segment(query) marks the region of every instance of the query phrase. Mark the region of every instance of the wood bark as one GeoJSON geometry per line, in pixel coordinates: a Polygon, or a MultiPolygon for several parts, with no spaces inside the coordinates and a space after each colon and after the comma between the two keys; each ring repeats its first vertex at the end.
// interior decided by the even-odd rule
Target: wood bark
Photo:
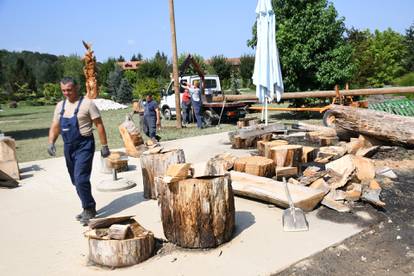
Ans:
{"type": "Polygon", "coordinates": [[[281,146],[276,146],[271,148],[271,158],[275,163],[277,167],[299,167],[300,164],[302,160],[303,151],[302,150],[302,146],[298,145],[279,145],[281,146]]]}
{"type": "Polygon", "coordinates": [[[199,179],[192,178],[165,185],[165,189],[160,193],[159,200],[159,204],[161,208],[161,216],[165,236],[169,241],[182,247],[191,248],[207,248],[216,247],[221,244],[230,240],[233,234],[235,222],[235,213],[233,192],[230,178],[227,174],[226,176],[214,177],[199,179]]]}
{"type": "Polygon", "coordinates": [[[267,158],[272,158],[271,153],[271,148],[276,146],[287,145],[288,143],[288,141],[284,140],[272,140],[274,141],[270,141],[266,143],[265,142],[264,149],[264,154],[263,156],[267,158]]]}
{"type": "Polygon", "coordinates": [[[164,151],[154,154],[142,154],[140,158],[142,173],[144,192],[144,197],[148,199],[156,199],[158,195],[154,180],[154,177],[161,176],[165,175],[168,168],[171,164],[185,163],[185,157],[183,149],[173,149],[175,150],[164,151]]]}
{"type": "Polygon", "coordinates": [[[122,240],[111,240],[107,238],[88,238],[89,250],[89,260],[97,264],[110,267],[121,267],[134,265],[144,261],[153,255],[155,246],[155,242],[153,233],[145,229],[135,221],[130,223],[130,227],[133,233],[133,238],[122,240]]]}
{"type": "Polygon", "coordinates": [[[127,155],[133,157],[138,158],[147,148],[143,145],[143,141],[141,136],[136,136],[139,134],[135,134],[135,136],[131,136],[126,128],[121,125],[118,128],[124,143],[124,145],[127,155]]]}
{"type": "MultiPolygon", "coordinates": [[[[288,201],[283,183],[275,180],[263,177],[255,176],[244,173],[233,171],[231,171],[232,184],[235,195],[237,195],[264,201],[285,208],[289,206],[288,201]]],[[[299,185],[296,185],[288,183],[289,190],[295,207],[301,208],[305,211],[312,211],[323,198],[325,194],[323,191],[310,188],[299,185]]]]}
{"type": "Polygon", "coordinates": [[[10,137],[5,136],[7,137],[0,138],[0,170],[12,178],[16,180],[20,180],[20,176],[19,169],[16,152],[16,145],[15,140],[10,137]]]}
{"type": "Polygon", "coordinates": [[[356,133],[362,134],[383,141],[393,144],[414,148],[414,118],[410,117],[400,116],[384,112],[345,106],[333,105],[330,110],[335,117],[335,124],[336,128],[343,129],[356,133]]]}

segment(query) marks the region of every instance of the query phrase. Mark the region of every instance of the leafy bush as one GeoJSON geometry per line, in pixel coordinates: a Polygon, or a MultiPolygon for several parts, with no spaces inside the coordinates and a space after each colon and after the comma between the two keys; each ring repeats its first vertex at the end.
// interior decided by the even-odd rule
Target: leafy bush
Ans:
{"type": "MultiPolygon", "coordinates": [[[[414,72],[413,72],[406,74],[396,80],[394,84],[398,85],[399,86],[414,86],[414,72]]],[[[405,94],[406,97],[412,100],[414,100],[414,94],[405,94]]]]}
{"type": "Polygon", "coordinates": [[[144,99],[146,95],[151,94],[156,101],[159,102],[160,98],[160,94],[161,86],[159,82],[156,79],[152,78],[145,78],[137,81],[137,84],[134,86],[133,91],[133,98],[136,99],[144,99]]]}

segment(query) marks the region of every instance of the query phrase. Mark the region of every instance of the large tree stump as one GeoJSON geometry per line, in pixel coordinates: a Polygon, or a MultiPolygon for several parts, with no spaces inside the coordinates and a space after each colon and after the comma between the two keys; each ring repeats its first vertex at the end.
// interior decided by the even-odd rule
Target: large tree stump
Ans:
{"type": "Polygon", "coordinates": [[[272,147],[270,151],[271,151],[271,158],[275,163],[277,167],[299,167],[300,163],[302,159],[302,146],[298,145],[282,145],[280,146],[272,147]]]}
{"type": "Polygon", "coordinates": [[[155,242],[153,233],[145,229],[134,220],[130,220],[129,224],[131,231],[130,236],[127,236],[127,239],[119,240],[109,239],[108,232],[109,232],[108,228],[90,230],[84,234],[88,237],[89,251],[89,260],[97,264],[110,267],[121,267],[134,265],[144,261],[153,255],[155,246],[155,242]],[[96,233],[103,233],[104,236],[98,235],[96,233]]]}
{"type": "Polygon", "coordinates": [[[225,176],[196,179],[192,178],[171,183],[165,184],[166,189],[161,192],[159,196],[159,204],[161,207],[161,216],[165,236],[171,242],[185,248],[212,248],[230,240],[232,236],[235,224],[235,218],[234,199],[230,176],[225,176]]]}
{"type": "Polygon", "coordinates": [[[245,172],[254,175],[267,177],[271,177],[275,175],[275,163],[270,159],[260,156],[250,156],[246,157],[242,157],[236,160],[235,163],[234,168],[236,171],[245,172]]]}
{"type": "Polygon", "coordinates": [[[283,145],[287,145],[288,143],[288,141],[284,140],[273,140],[271,141],[265,142],[264,144],[263,151],[259,150],[259,155],[263,156],[267,158],[271,158],[271,151],[270,151],[272,147],[283,145]]]}
{"type": "Polygon", "coordinates": [[[154,177],[165,176],[167,170],[170,164],[174,164],[181,163],[185,163],[185,157],[183,149],[174,149],[167,151],[162,151],[158,153],[150,154],[142,154],[140,158],[142,173],[144,192],[144,197],[148,199],[157,199],[158,194],[154,180],[154,177]]]}

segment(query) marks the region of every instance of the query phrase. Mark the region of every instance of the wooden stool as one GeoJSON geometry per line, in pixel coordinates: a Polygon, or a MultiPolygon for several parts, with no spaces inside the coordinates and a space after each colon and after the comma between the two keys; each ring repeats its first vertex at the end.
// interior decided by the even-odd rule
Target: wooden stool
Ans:
{"type": "Polygon", "coordinates": [[[224,176],[205,178],[192,178],[166,184],[166,188],[160,192],[159,199],[159,204],[161,207],[161,215],[164,232],[167,239],[178,246],[189,248],[212,248],[230,240],[233,234],[235,223],[235,213],[233,192],[229,175],[224,176]]]}

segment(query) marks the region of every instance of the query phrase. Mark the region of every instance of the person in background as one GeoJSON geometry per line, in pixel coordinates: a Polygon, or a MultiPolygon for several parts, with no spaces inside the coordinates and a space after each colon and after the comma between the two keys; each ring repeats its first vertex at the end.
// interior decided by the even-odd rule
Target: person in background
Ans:
{"type": "Polygon", "coordinates": [[[190,119],[191,103],[191,96],[188,89],[184,89],[184,91],[182,97],[182,101],[181,105],[183,114],[183,122],[184,126],[185,126],[190,123],[190,119]]]}
{"type": "Polygon", "coordinates": [[[197,123],[197,127],[200,129],[204,128],[203,127],[203,123],[202,122],[203,120],[201,112],[202,112],[202,105],[201,90],[199,87],[199,81],[195,80],[197,81],[194,81],[194,85],[182,84],[183,88],[188,89],[191,96],[191,103],[194,110],[195,115],[197,123]]]}
{"type": "Polygon", "coordinates": [[[89,220],[96,216],[96,203],[92,195],[91,188],[90,178],[92,167],[93,158],[95,150],[95,144],[92,125],[96,125],[101,146],[101,156],[105,158],[110,155],[105,128],[100,113],[98,109],[92,100],[79,95],[78,91],[79,87],[74,79],[70,77],[66,77],[61,80],[60,84],[61,90],[65,99],[57,104],[55,109],[52,123],[49,131],[48,142],[48,152],[50,156],[56,156],[56,150],[55,143],[60,133],[64,143],[64,154],[67,168],[72,183],[75,187],[78,195],[82,204],[83,211],[75,217],[85,226],[88,224],[89,220]]]}
{"type": "Polygon", "coordinates": [[[157,143],[162,138],[156,134],[156,130],[161,128],[160,113],[159,109],[158,104],[153,98],[151,94],[146,95],[146,100],[144,104],[144,133],[153,141],[151,142],[157,143]]]}

